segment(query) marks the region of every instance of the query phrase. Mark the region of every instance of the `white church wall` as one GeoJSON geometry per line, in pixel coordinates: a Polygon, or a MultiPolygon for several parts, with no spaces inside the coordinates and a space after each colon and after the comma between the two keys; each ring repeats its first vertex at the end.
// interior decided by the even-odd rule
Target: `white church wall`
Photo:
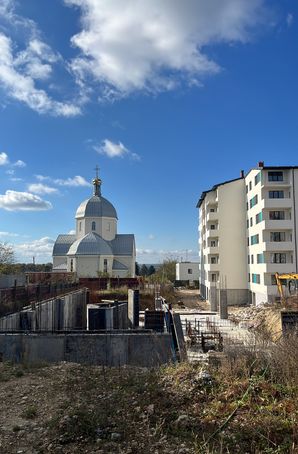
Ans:
{"type": "MultiPolygon", "coordinates": [[[[124,276],[120,276],[120,274],[119,277],[135,277],[135,257],[127,256],[115,256],[115,259],[127,267],[127,270],[124,271],[124,276]]],[[[116,273],[116,272],[117,271],[113,272],[116,273]]],[[[117,275],[118,277],[118,274],[116,274],[117,275]]]]}
{"type": "Polygon", "coordinates": [[[115,238],[117,231],[117,220],[113,218],[103,217],[96,217],[92,218],[82,218],[76,220],[76,235],[78,239],[82,237],[91,232],[93,232],[97,234],[107,241],[113,240],[115,238]],[[92,223],[95,222],[95,230],[92,229],[92,223]]]}
{"type": "Polygon", "coordinates": [[[58,266],[67,262],[67,260],[66,256],[53,256],[53,267],[54,267],[58,266]]]}

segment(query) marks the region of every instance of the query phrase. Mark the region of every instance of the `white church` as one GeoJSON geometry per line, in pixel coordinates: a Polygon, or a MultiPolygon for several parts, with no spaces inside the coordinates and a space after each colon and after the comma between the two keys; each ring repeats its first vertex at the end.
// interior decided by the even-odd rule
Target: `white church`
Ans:
{"type": "Polygon", "coordinates": [[[101,195],[101,181],[96,172],[96,178],[93,180],[94,192],[93,196],[81,203],[78,208],[75,215],[76,223],[76,234],[62,234],[58,236],[53,249],[53,271],[66,272],[75,272],[78,277],[87,278],[95,278],[103,276],[126,278],[127,277],[135,277],[135,263],[136,257],[135,240],[133,234],[117,234],[117,213],[113,205],[101,195]]]}

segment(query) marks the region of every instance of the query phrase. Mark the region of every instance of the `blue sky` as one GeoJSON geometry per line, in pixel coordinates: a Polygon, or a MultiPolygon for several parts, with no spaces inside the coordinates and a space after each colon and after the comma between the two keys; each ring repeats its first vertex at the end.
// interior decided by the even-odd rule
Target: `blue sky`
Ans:
{"type": "Polygon", "coordinates": [[[297,165],[298,135],[297,71],[298,15],[297,1],[291,0],[183,0],[58,0],[0,0],[0,240],[14,245],[17,259],[30,263],[34,255],[37,262],[50,261],[53,242],[59,233],[67,233],[74,228],[74,215],[78,204],[92,194],[90,183],[98,163],[103,182],[102,193],[118,209],[118,233],[135,233],[139,261],[143,263],[157,263],[168,257],[197,260],[197,201],[202,191],[221,181],[238,177],[241,169],[247,171],[263,159],[267,165],[297,165]]]}

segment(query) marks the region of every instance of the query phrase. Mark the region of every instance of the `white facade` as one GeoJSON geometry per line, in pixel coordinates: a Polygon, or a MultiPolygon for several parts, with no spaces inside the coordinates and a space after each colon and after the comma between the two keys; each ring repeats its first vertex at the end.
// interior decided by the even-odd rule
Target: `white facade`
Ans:
{"type": "Polygon", "coordinates": [[[257,304],[262,302],[273,301],[278,296],[274,273],[297,273],[297,237],[298,215],[298,168],[282,167],[264,167],[260,162],[260,168],[251,170],[245,178],[246,188],[246,203],[247,241],[248,287],[252,294],[252,301],[257,304]]]}
{"type": "Polygon", "coordinates": [[[228,289],[228,297],[230,304],[237,304],[251,301],[256,304],[263,302],[274,301],[278,295],[274,277],[275,272],[286,273],[297,272],[298,180],[298,167],[265,167],[263,163],[259,163],[259,168],[251,170],[246,176],[242,174],[241,178],[216,185],[209,191],[203,192],[198,204],[200,212],[199,229],[199,246],[201,254],[200,275],[200,284],[202,296],[209,299],[211,286],[228,289]]]}
{"type": "Polygon", "coordinates": [[[198,281],[199,279],[199,263],[197,262],[178,262],[180,263],[176,263],[176,280],[181,281],[189,281],[190,283],[194,281],[198,281]]]}
{"type": "Polygon", "coordinates": [[[243,177],[214,186],[210,191],[203,192],[198,204],[200,210],[199,219],[199,243],[201,259],[200,268],[200,290],[203,297],[210,299],[210,287],[225,287],[228,291],[229,300],[232,302],[239,300],[244,304],[248,299],[246,274],[247,272],[245,242],[246,238],[244,210],[245,204],[245,192],[244,177],[243,177]]]}

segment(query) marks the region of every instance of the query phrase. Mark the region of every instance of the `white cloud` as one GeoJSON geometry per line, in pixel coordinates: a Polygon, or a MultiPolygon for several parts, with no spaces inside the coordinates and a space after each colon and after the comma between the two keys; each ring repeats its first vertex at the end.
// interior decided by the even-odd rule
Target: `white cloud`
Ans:
{"type": "Polygon", "coordinates": [[[41,183],[35,183],[28,185],[28,191],[32,193],[39,194],[52,194],[60,192],[58,190],[58,189],[51,187],[48,186],[41,183]]]}
{"type": "Polygon", "coordinates": [[[65,179],[55,179],[51,177],[38,174],[34,176],[40,181],[47,181],[57,185],[60,186],[78,187],[83,186],[91,186],[91,184],[83,177],[79,175],[65,179]]]}
{"type": "Polygon", "coordinates": [[[21,168],[26,167],[26,163],[25,162],[21,160],[17,160],[16,162],[12,164],[14,167],[18,167],[21,168]]]}
{"type": "Polygon", "coordinates": [[[21,235],[14,233],[10,232],[0,231],[0,237],[18,237],[21,235]]]}
{"type": "Polygon", "coordinates": [[[117,143],[113,142],[108,139],[106,139],[102,141],[101,145],[96,145],[94,146],[94,150],[101,154],[105,155],[110,158],[120,157],[124,157],[127,156],[138,161],[140,158],[138,154],[132,152],[123,145],[120,141],[117,143]]]}
{"type": "Polygon", "coordinates": [[[8,211],[39,211],[48,210],[52,208],[52,204],[50,202],[42,200],[39,196],[26,192],[19,192],[11,190],[7,190],[5,194],[3,195],[0,194],[0,207],[8,211]]]}
{"type": "Polygon", "coordinates": [[[18,260],[26,259],[30,256],[31,260],[33,256],[37,258],[41,258],[46,261],[51,259],[54,241],[54,240],[48,237],[43,237],[43,238],[35,240],[21,244],[14,245],[14,250],[18,257],[18,260]]]}
{"type": "Polygon", "coordinates": [[[148,237],[150,241],[151,240],[154,240],[155,239],[155,235],[151,234],[150,233],[148,237]]]}
{"type": "Polygon", "coordinates": [[[0,155],[0,166],[3,165],[7,165],[9,162],[8,156],[5,152],[1,152],[0,155]]]}
{"type": "Polygon", "coordinates": [[[145,90],[150,93],[173,89],[184,79],[187,83],[196,84],[204,76],[216,73],[220,70],[219,65],[208,56],[208,46],[216,43],[247,42],[250,38],[252,28],[264,20],[264,0],[150,0],[129,1],[117,0],[64,0],[65,4],[80,8],[82,16],[82,31],[71,38],[72,44],[82,52],[70,64],[80,84],[89,83],[90,75],[101,87],[101,96],[109,98],[126,95],[137,90],[145,90]]]}
{"type": "Polygon", "coordinates": [[[72,229],[67,233],[70,234],[74,234],[77,232],[73,229],[72,229]]]}
{"type": "MultiPolygon", "coordinates": [[[[49,113],[56,116],[62,116],[69,117],[78,115],[81,112],[79,107],[73,104],[56,101],[49,97],[45,90],[36,88],[36,79],[40,78],[42,69],[42,62],[36,57],[34,61],[30,60],[29,54],[30,44],[28,49],[14,56],[13,51],[13,44],[9,37],[0,32],[0,84],[8,96],[24,103],[29,107],[39,113],[49,113]],[[36,70],[39,65],[39,74],[33,74],[32,64],[36,70]],[[22,67],[21,61],[26,61],[26,68],[22,67]],[[27,70],[32,62],[31,70],[27,70]],[[25,51],[26,57],[24,56],[25,51]]],[[[31,53],[34,51],[31,49],[31,53]]],[[[37,52],[35,48],[35,53],[37,52]]]]}
{"type": "Polygon", "coordinates": [[[90,184],[84,177],[77,175],[72,178],[62,179],[57,179],[53,180],[57,185],[64,186],[76,187],[83,186],[90,186],[90,184]]]}

